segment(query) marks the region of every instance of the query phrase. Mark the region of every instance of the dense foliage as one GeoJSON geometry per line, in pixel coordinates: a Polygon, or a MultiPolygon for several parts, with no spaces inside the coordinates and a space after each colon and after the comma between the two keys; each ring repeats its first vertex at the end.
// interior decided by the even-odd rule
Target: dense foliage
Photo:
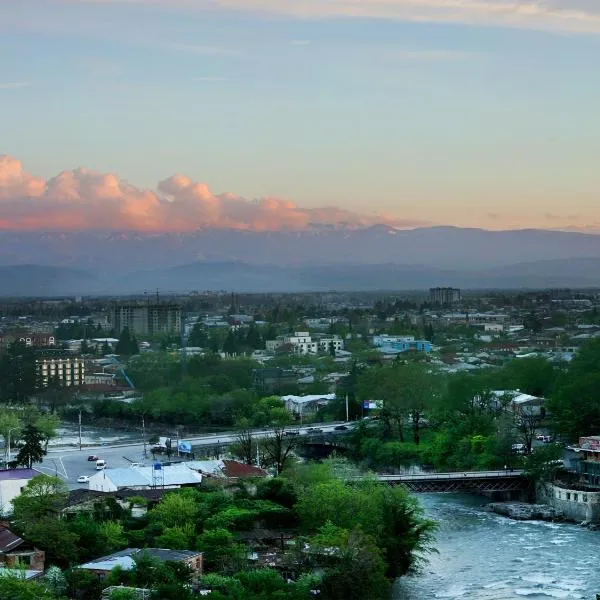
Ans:
{"type": "MultiPolygon", "coordinates": [[[[391,580],[418,567],[432,543],[433,524],[425,519],[418,503],[401,488],[389,488],[371,479],[357,479],[358,472],[348,463],[335,459],[321,464],[297,466],[278,477],[225,488],[187,489],[169,492],[141,518],[132,518],[129,511],[108,500],[98,500],[92,511],[61,518],[68,492],[60,479],[44,475],[33,478],[14,505],[14,527],[24,538],[45,551],[49,562],[66,569],[65,587],[73,597],[93,600],[99,597],[98,580],[71,566],[127,547],[168,547],[174,549],[196,549],[203,552],[205,574],[198,585],[215,593],[210,597],[255,600],[271,597],[294,600],[308,600],[316,588],[321,591],[320,597],[336,600],[351,598],[383,599],[389,596],[391,580]],[[268,568],[260,557],[277,554],[278,569],[268,568]],[[283,577],[283,573],[293,574],[291,582],[283,577]]],[[[142,553],[131,571],[114,570],[102,586],[150,587],[154,598],[183,600],[190,597],[191,572],[177,563],[161,563],[142,553]]]]}

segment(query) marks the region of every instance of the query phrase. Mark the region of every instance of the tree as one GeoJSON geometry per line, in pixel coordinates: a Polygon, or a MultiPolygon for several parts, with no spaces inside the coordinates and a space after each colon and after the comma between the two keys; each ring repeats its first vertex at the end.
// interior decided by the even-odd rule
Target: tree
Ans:
{"type": "Polygon", "coordinates": [[[527,454],[531,453],[533,442],[538,428],[542,420],[541,416],[526,408],[527,407],[523,407],[515,414],[515,425],[520,435],[527,454]]]}
{"type": "Polygon", "coordinates": [[[253,437],[249,419],[243,418],[238,420],[236,424],[237,428],[237,441],[234,447],[234,450],[239,458],[249,465],[253,463],[256,453],[256,446],[253,437]]]}
{"type": "Polygon", "coordinates": [[[39,387],[39,382],[36,367],[36,359],[34,351],[21,342],[14,342],[9,347],[7,351],[0,356],[0,399],[8,403],[24,404],[29,398],[39,387]]]}
{"type": "Polygon", "coordinates": [[[187,345],[191,347],[197,347],[204,348],[208,345],[209,341],[209,336],[201,322],[196,322],[193,327],[188,337],[187,345]]]}
{"type": "Polygon", "coordinates": [[[598,399],[598,390],[600,390],[600,340],[594,340],[584,346],[569,365],[566,372],[559,379],[555,390],[548,399],[547,405],[553,430],[571,440],[576,441],[580,436],[591,435],[597,435],[600,430],[600,403],[598,399]]]}
{"type": "Polygon", "coordinates": [[[246,550],[244,546],[236,542],[234,535],[226,529],[222,528],[215,528],[206,531],[198,537],[197,548],[204,553],[204,565],[209,570],[213,570],[223,573],[233,573],[240,569],[243,565],[246,554],[246,550]]]}
{"type": "Polygon", "coordinates": [[[386,565],[382,552],[372,537],[365,535],[358,527],[350,531],[346,529],[334,526],[330,521],[319,529],[317,534],[308,540],[308,562],[316,567],[324,570],[319,596],[327,600],[362,600],[366,598],[374,600],[383,600],[389,597],[390,584],[386,577],[386,565]]]}
{"type": "Polygon", "coordinates": [[[131,334],[128,326],[125,326],[122,331],[118,342],[115,350],[117,354],[125,356],[131,356],[139,353],[139,349],[135,335],[131,334]]]}
{"type": "Polygon", "coordinates": [[[42,462],[43,458],[46,454],[44,447],[45,441],[44,435],[35,425],[28,425],[23,429],[22,440],[22,445],[19,450],[18,454],[16,458],[17,464],[22,465],[28,468],[32,468],[33,463],[42,462]]]}
{"type": "Polygon", "coordinates": [[[22,423],[18,413],[14,410],[3,408],[0,411],[0,434],[4,438],[5,448],[5,460],[8,460],[9,438],[11,443],[14,447],[16,441],[20,440],[20,434],[22,426],[22,423]]]}
{"type": "Polygon", "coordinates": [[[196,501],[196,494],[195,490],[183,490],[166,494],[162,501],[149,513],[149,518],[151,522],[161,523],[164,527],[184,526],[189,523],[195,523],[199,512],[199,508],[196,501]]]}
{"type": "Polygon", "coordinates": [[[13,520],[22,527],[27,524],[51,518],[57,518],[66,503],[68,495],[68,489],[65,483],[60,478],[42,474],[31,479],[22,491],[20,495],[13,500],[13,520]]]}
{"type": "Polygon", "coordinates": [[[0,600],[56,600],[57,596],[53,592],[46,589],[45,586],[33,581],[27,581],[17,575],[12,575],[8,574],[0,577],[0,600]]]}

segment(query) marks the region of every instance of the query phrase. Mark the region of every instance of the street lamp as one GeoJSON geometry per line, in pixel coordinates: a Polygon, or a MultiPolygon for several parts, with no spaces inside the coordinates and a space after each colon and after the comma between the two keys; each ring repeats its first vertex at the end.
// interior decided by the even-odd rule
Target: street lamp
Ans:
{"type": "Polygon", "coordinates": [[[7,466],[10,461],[11,457],[11,432],[14,431],[18,429],[18,427],[13,427],[8,430],[7,445],[7,466]]]}

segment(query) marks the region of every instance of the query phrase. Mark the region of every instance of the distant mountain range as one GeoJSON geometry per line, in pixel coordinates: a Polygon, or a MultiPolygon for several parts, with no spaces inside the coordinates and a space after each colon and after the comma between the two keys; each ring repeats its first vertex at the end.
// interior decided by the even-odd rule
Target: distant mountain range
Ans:
{"type": "Polygon", "coordinates": [[[600,236],[543,230],[491,231],[448,227],[396,230],[383,225],[362,229],[320,229],[304,231],[253,232],[234,230],[205,230],[183,234],[161,234],[88,232],[18,232],[0,231],[0,296],[39,296],[137,293],[158,288],[167,291],[210,290],[263,291],[422,289],[437,285],[451,285],[464,288],[600,287],[600,236]]]}

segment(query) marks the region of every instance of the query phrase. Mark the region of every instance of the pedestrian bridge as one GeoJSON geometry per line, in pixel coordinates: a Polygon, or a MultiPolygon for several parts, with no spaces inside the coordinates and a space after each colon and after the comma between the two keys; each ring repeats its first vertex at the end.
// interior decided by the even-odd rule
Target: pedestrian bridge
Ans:
{"type": "Polygon", "coordinates": [[[378,480],[392,484],[402,484],[412,492],[419,493],[474,493],[485,494],[497,492],[517,492],[525,490],[529,483],[523,470],[502,470],[500,471],[476,471],[441,473],[400,474],[381,474],[377,475],[378,480]]]}

